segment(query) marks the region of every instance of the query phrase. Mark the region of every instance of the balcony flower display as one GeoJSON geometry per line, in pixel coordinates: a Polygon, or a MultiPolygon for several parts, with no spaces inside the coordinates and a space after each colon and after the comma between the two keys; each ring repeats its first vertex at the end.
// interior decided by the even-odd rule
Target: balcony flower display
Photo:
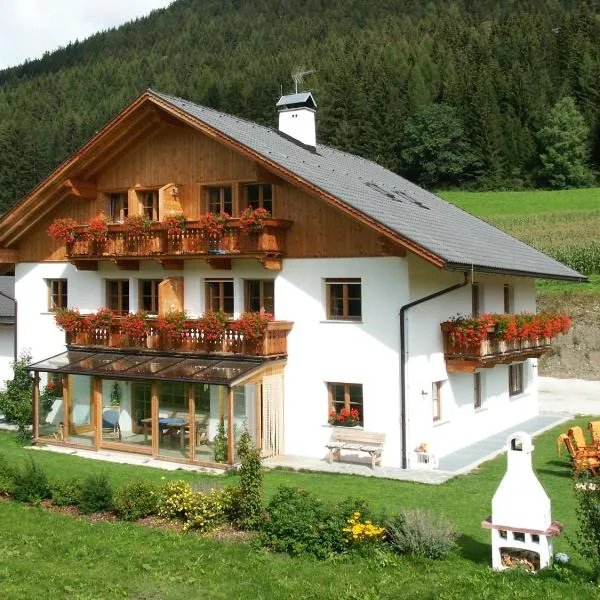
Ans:
{"type": "Polygon", "coordinates": [[[108,237],[108,220],[104,214],[101,214],[94,217],[89,223],[89,227],[86,234],[91,241],[101,244],[107,243],[108,237]]]}
{"type": "Polygon", "coordinates": [[[328,422],[332,425],[337,426],[353,427],[359,425],[360,421],[360,414],[358,409],[353,409],[343,408],[338,412],[334,409],[330,410],[328,422]]]}
{"type": "Polygon", "coordinates": [[[227,223],[232,218],[227,212],[213,213],[208,212],[199,217],[198,222],[201,229],[209,238],[216,239],[220,238],[227,223]]]}
{"type": "Polygon", "coordinates": [[[551,339],[562,333],[566,333],[570,330],[571,320],[567,315],[556,313],[542,313],[500,314],[486,314],[479,316],[458,316],[450,320],[449,334],[452,340],[461,347],[478,346],[489,334],[493,334],[499,339],[507,342],[544,339],[551,339]]]}
{"type": "Polygon", "coordinates": [[[266,220],[271,216],[269,211],[263,208],[257,208],[247,207],[241,214],[239,218],[240,220],[240,225],[242,230],[252,233],[259,233],[264,229],[266,220]]]}
{"type": "Polygon", "coordinates": [[[109,329],[111,326],[115,316],[112,310],[107,307],[100,308],[95,314],[91,314],[85,317],[85,325],[91,329],[109,329]]]}
{"type": "Polygon", "coordinates": [[[120,329],[122,333],[134,338],[143,338],[151,331],[151,325],[149,321],[148,314],[144,311],[139,311],[135,313],[129,313],[123,316],[120,320],[120,329]]]}
{"type": "Polygon", "coordinates": [[[49,236],[66,244],[70,244],[74,242],[76,238],[76,228],[78,227],[78,223],[75,219],[66,217],[68,218],[56,218],[48,228],[47,232],[49,236]]]}
{"type": "Polygon", "coordinates": [[[58,327],[67,333],[74,333],[82,323],[82,316],[77,308],[70,309],[68,308],[61,308],[56,310],[55,315],[55,321],[58,327]]]}
{"type": "Polygon", "coordinates": [[[127,217],[125,222],[129,236],[146,237],[151,234],[152,220],[144,214],[135,214],[127,217]]]}
{"type": "Polygon", "coordinates": [[[182,234],[187,228],[187,218],[183,215],[170,215],[162,222],[165,227],[169,236],[177,236],[182,234]]]}
{"type": "Polygon", "coordinates": [[[217,312],[208,310],[198,321],[198,323],[203,333],[204,339],[210,342],[215,342],[222,339],[226,330],[228,323],[228,317],[221,311],[217,312]]]}
{"type": "Polygon", "coordinates": [[[186,328],[186,322],[188,319],[186,312],[173,310],[165,315],[159,316],[156,322],[156,328],[162,333],[169,336],[180,336],[186,328]]]}
{"type": "Polygon", "coordinates": [[[273,314],[262,312],[243,312],[235,323],[236,330],[248,341],[255,341],[263,338],[269,322],[273,321],[273,314]]]}

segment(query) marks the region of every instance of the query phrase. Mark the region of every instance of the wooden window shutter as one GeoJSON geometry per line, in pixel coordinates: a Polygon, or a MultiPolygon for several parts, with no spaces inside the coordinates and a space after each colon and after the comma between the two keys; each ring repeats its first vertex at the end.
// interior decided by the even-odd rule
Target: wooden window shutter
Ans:
{"type": "Polygon", "coordinates": [[[173,277],[162,280],[159,284],[158,288],[159,308],[159,315],[163,315],[173,311],[184,311],[184,277],[173,277]]]}

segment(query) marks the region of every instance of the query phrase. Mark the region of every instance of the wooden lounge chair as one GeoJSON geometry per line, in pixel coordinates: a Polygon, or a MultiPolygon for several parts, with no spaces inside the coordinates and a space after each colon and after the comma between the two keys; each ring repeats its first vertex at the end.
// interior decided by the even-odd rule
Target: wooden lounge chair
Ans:
{"type": "Polygon", "coordinates": [[[571,437],[566,434],[561,434],[557,440],[557,450],[560,457],[562,445],[564,443],[571,457],[576,472],[579,473],[583,471],[589,470],[593,475],[597,474],[598,469],[600,469],[600,460],[596,457],[588,453],[585,449],[578,451],[571,437]]]}
{"type": "Polygon", "coordinates": [[[598,448],[600,448],[600,421],[590,421],[588,424],[588,428],[591,434],[592,440],[592,444],[598,448]]]}
{"type": "Polygon", "coordinates": [[[585,435],[582,428],[578,426],[574,426],[569,429],[567,433],[568,437],[573,441],[576,451],[581,452],[585,452],[587,455],[595,457],[600,458],[600,452],[595,445],[589,445],[586,440],[585,435]]]}

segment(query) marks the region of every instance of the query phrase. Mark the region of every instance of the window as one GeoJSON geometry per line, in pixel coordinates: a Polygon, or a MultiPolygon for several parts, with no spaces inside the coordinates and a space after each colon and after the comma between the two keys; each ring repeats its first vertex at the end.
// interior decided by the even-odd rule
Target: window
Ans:
{"type": "Polygon", "coordinates": [[[247,280],[245,283],[245,310],[257,312],[261,311],[274,314],[274,280],[247,280]]]}
{"type": "Polygon", "coordinates": [[[361,320],[362,315],[361,296],[361,279],[326,279],[327,307],[327,319],[332,320],[353,320],[357,321],[361,320]]]}
{"type": "Polygon", "coordinates": [[[349,410],[356,409],[359,413],[359,425],[364,425],[363,412],[363,393],[362,384],[328,383],[329,403],[329,412],[335,410],[337,414],[344,408],[349,410]]]}
{"type": "Polygon", "coordinates": [[[481,301],[482,289],[480,283],[473,283],[471,287],[472,299],[472,315],[476,316],[480,315],[481,305],[481,301]]]}
{"type": "Polygon", "coordinates": [[[504,313],[509,314],[514,313],[514,291],[513,286],[506,284],[503,287],[503,307],[504,313]]]}
{"type": "Polygon", "coordinates": [[[233,280],[206,280],[206,310],[221,311],[232,317],[234,310],[234,293],[233,280]]]}
{"type": "Polygon", "coordinates": [[[433,419],[434,422],[440,421],[442,417],[442,409],[441,401],[442,399],[441,394],[443,383],[442,381],[432,382],[432,397],[433,419]]]}
{"type": "Polygon", "coordinates": [[[271,184],[252,184],[244,186],[244,201],[246,207],[261,208],[267,209],[272,216],[273,213],[273,192],[271,184]]]}
{"type": "Polygon", "coordinates": [[[151,315],[158,315],[158,301],[159,295],[158,291],[161,280],[140,280],[139,285],[139,309],[144,311],[151,315]]]}
{"type": "Polygon", "coordinates": [[[477,372],[473,374],[474,380],[473,378],[474,394],[474,409],[480,409],[482,405],[482,392],[481,377],[481,373],[477,372]]]}
{"type": "Polygon", "coordinates": [[[111,193],[107,194],[108,212],[109,220],[113,222],[123,222],[128,215],[128,197],[126,192],[120,192],[116,193],[111,193]]]}
{"type": "Polygon", "coordinates": [[[211,213],[216,213],[225,212],[231,215],[233,210],[232,187],[230,186],[222,186],[220,187],[209,187],[205,188],[206,210],[211,213]]]}
{"type": "Polygon", "coordinates": [[[523,381],[523,362],[518,364],[512,365],[509,366],[509,396],[513,396],[517,395],[522,394],[524,390],[523,381]]]}
{"type": "Polygon", "coordinates": [[[106,284],[107,294],[107,306],[113,311],[121,314],[129,312],[129,280],[108,280],[106,284]]]}
{"type": "Polygon", "coordinates": [[[68,307],[68,284],[67,279],[52,279],[47,280],[48,290],[48,310],[51,311],[68,307]]]}
{"type": "Polygon", "coordinates": [[[144,191],[139,193],[142,214],[144,215],[153,221],[159,221],[159,195],[158,190],[150,190],[148,191],[144,191]]]}

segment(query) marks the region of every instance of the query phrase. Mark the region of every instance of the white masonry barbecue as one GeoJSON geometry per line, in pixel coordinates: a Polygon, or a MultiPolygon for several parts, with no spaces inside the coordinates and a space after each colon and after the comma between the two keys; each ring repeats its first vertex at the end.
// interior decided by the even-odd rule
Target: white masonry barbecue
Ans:
{"type": "Polygon", "coordinates": [[[492,565],[494,569],[500,570],[519,565],[524,566],[530,570],[536,571],[549,565],[553,556],[552,538],[562,530],[562,524],[551,520],[551,510],[550,501],[544,489],[533,472],[532,463],[532,452],[534,448],[530,436],[524,432],[517,432],[510,435],[507,440],[507,470],[492,500],[492,516],[482,522],[482,527],[491,529],[492,541],[492,565]]]}

